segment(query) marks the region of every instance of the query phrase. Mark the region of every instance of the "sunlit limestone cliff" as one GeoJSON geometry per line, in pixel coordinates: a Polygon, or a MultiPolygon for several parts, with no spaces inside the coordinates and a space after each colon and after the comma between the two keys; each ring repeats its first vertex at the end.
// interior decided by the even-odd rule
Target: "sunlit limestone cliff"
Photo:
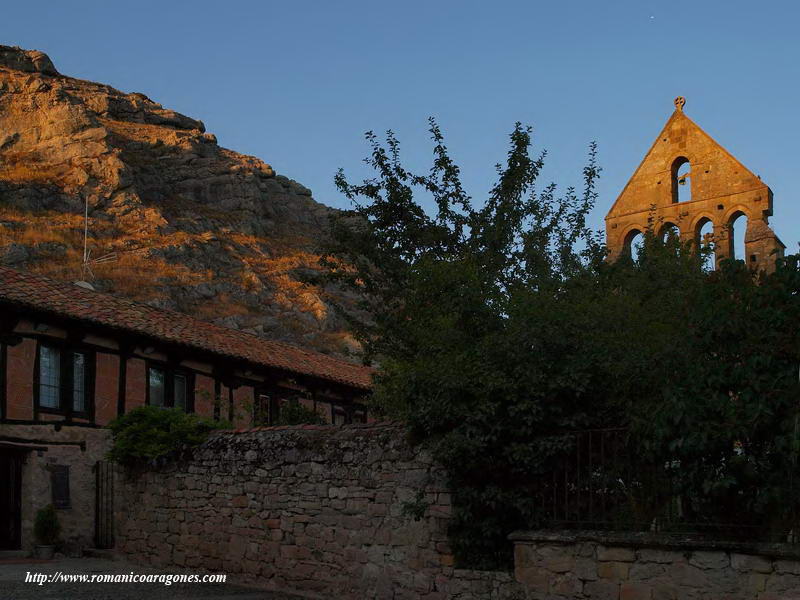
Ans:
{"type": "Polygon", "coordinates": [[[214,135],[206,132],[202,122],[167,109],[140,93],[123,93],[109,86],[60,75],[46,54],[0,45],[0,264],[68,280],[88,279],[99,289],[276,339],[284,339],[339,354],[355,346],[330,306],[331,294],[340,294],[320,281],[315,247],[326,235],[331,209],[315,201],[306,187],[279,174],[261,160],[220,147],[214,135]],[[83,266],[84,208],[88,201],[89,274],[83,266]]]}

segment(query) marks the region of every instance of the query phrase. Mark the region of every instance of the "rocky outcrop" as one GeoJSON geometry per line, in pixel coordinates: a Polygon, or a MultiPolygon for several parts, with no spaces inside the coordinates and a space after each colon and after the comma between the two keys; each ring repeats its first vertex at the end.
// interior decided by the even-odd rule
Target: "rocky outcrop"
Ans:
{"type": "Polygon", "coordinates": [[[49,57],[45,53],[34,50],[25,50],[18,47],[12,47],[0,45],[0,65],[9,68],[25,72],[40,73],[48,75],[59,75],[59,74],[49,57]]]}
{"type": "Polygon", "coordinates": [[[97,288],[273,338],[298,342],[325,351],[340,353],[355,346],[330,306],[331,295],[339,292],[320,283],[315,247],[327,234],[331,209],[313,200],[311,190],[280,174],[261,160],[220,147],[201,121],[179,114],[138,93],[124,93],[109,86],[60,75],[46,54],[0,45],[0,263],[65,279],[91,279],[97,288]],[[83,260],[84,207],[88,207],[89,262],[83,260]]]}

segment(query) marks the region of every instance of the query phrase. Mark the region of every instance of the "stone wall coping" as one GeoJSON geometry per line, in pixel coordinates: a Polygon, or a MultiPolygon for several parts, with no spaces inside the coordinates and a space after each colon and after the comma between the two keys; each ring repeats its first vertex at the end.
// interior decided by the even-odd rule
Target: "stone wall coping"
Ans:
{"type": "Polygon", "coordinates": [[[688,535],[683,535],[647,532],[617,532],[586,530],[529,530],[512,532],[507,538],[514,543],[543,543],[556,545],[561,544],[565,545],[583,542],[594,542],[609,546],[627,546],[637,548],[650,548],[680,550],[712,550],[745,554],[752,554],[777,558],[800,558],[800,544],[723,541],[696,539],[688,535]]]}
{"type": "Polygon", "coordinates": [[[292,425],[263,426],[248,428],[217,430],[212,432],[212,436],[243,434],[265,431],[306,431],[317,430],[324,431],[361,429],[359,430],[398,428],[403,424],[398,421],[382,421],[371,423],[355,423],[340,425],[327,424],[323,425],[312,424],[292,425]]]}

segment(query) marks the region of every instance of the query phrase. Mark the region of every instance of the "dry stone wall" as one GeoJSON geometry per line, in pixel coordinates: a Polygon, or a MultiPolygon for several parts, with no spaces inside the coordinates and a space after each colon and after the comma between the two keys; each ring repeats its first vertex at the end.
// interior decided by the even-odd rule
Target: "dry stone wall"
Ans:
{"type": "Polygon", "coordinates": [[[186,461],[123,479],[120,491],[116,548],[130,559],[160,567],[178,566],[230,573],[276,589],[296,590],[331,598],[401,598],[442,599],[513,598],[519,587],[510,574],[455,570],[446,531],[452,503],[441,472],[426,453],[410,448],[401,426],[380,424],[337,427],[308,426],[216,433],[186,461]]]}
{"type": "Polygon", "coordinates": [[[678,540],[645,534],[521,532],[512,535],[515,551],[515,573],[456,570],[446,535],[452,507],[443,472],[424,451],[410,447],[402,427],[392,424],[367,425],[278,427],[216,433],[184,460],[118,480],[117,550],[133,561],[161,567],[174,566],[229,573],[269,588],[298,591],[325,599],[530,600],[800,600],[800,546],[784,544],[763,546],[678,540]]]}
{"type": "Polygon", "coordinates": [[[800,600],[800,548],[791,545],[745,546],[741,544],[701,543],[684,540],[648,539],[634,535],[613,535],[592,533],[561,535],[545,532],[515,533],[515,574],[529,600],[800,600]]]}

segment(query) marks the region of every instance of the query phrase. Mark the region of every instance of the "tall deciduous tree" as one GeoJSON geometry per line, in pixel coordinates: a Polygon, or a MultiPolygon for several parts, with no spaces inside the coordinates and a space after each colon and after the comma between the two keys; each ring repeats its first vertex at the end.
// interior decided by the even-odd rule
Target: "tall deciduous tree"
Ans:
{"type": "Polygon", "coordinates": [[[631,430],[640,464],[680,466],[667,473],[684,499],[684,514],[699,521],[716,519],[736,501],[749,512],[743,521],[760,522],[768,512],[783,521],[797,502],[786,502],[786,477],[797,458],[797,383],[800,270],[796,259],[785,260],[776,273],[756,283],[743,264],[731,262],[712,274],[703,269],[703,254],[676,239],[660,241],[650,232],[637,259],[607,263],[601,236],[588,227],[586,219],[596,200],[596,147],[591,144],[581,190],[567,188],[561,196],[554,185],[537,186],[545,155],[531,153],[531,130],[517,123],[510,135],[506,161],[497,167],[497,182],[479,205],[466,193],[437,123],[430,121],[434,160],[429,172],[415,175],[403,166],[397,140],[390,131],[383,142],[368,132],[374,177],[359,184],[349,182],[342,171],[335,177],[338,188],[355,206],[334,222],[334,240],[324,259],[340,283],[350,287],[360,299],[363,318],[352,323],[370,358],[380,366],[374,400],[384,411],[407,420],[412,437],[427,444],[446,469],[454,493],[451,541],[460,563],[486,567],[509,562],[510,547],[505,537],[516,528],[542,526],[545,518],[536,500],[541,478],[559,467],[576,430],[617,426],[631,430]],[[426,212],[422,197],[434,208],[426,212]]]}

